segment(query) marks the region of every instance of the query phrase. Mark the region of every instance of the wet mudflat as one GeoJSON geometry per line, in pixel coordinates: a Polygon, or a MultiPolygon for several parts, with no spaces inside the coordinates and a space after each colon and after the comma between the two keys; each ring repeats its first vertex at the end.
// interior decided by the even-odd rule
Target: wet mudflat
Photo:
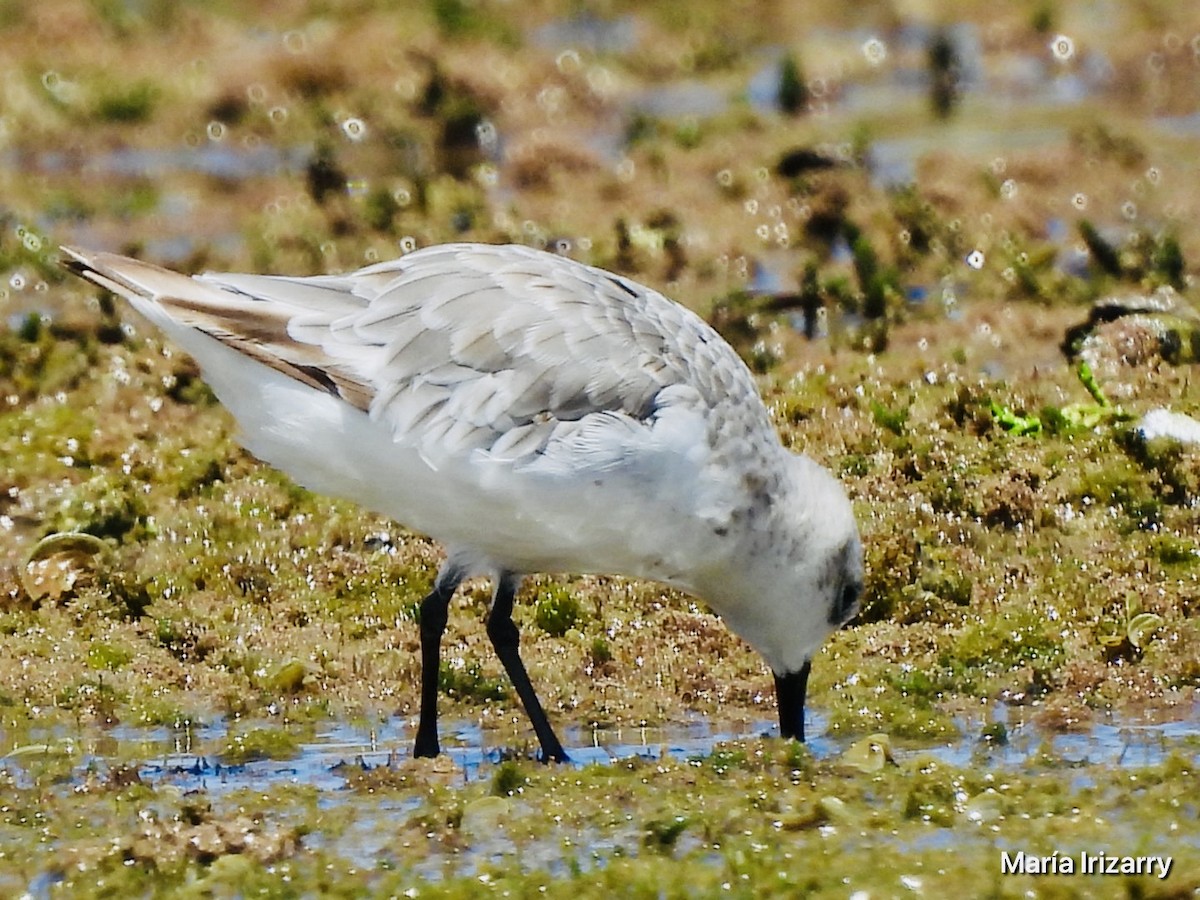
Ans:
{"type": "Polygon", "coordinates": [[[946,896],[1188,896],[1200,889],[1196,684],[1200,678],[1200,449],[1188,439],[1200,413],[1195,280],[1199,256],[1200,14],[1177,4],[777,4],[619,4],[587,9],[485,3],[239,10],[61,1],[4,7],[0,169],[0,891],[6,896],[479,896],[946,896]],[[183,268],[325,273],[456,238],[544,245],[645,281],[706,315],[753,365],[785,441],[826,463],[846,484],[862,524],[868,564],[865,611],[814,662],[808,747],[777,740],[770,673],[701,603],[654,585],[600,577],[531,578],[517,605],[526,663],[576,763],[545,768],[528,757],[533,737],[484,635],[485,584],[454,601],[442,679],[449,754],[435,762],[410,759],[418,667],[416,609],[441,559],[437,546],[386,521],[304,491],[247,456],[189,360],[134,317],[65,279],[53,256],[59,241],[118,250],[183,268]],[[1004,873],[1002,854],[1040,859],[1172,856],[1168,876],[1004,873]]]}
{"type": "Polygon", "coordinates": [[[997,728],[1011,713],[1001,708],[989,723],[961,721],[963,737],[949,743],[897,746],[883,733],[845,743],[819,737],[804,750],[781,747],[765,721],[721,728],[699,718],[687,726],[566,733],[570,764],[544,767],[514,745],[468,721],[447,723],[447,753],[436,761],[410,759],[405,723],[382,723],[372,728],[327,722],[313,728],[281,729],[291,739],[262,740],[260,729],[226,725],[174,729],[90,728],[16,747],[3,761],[12,798],[3,834],[9,889],[46,897],[58,890],[165,890],[190,862],[205,873],[193,888],[220,895],[258,883],[265,892],[303,892],[456,894],[489,886],[518,892],[577,889],[596,893],[622,884],[669,885],[673,891],[728,890],[723,879],[738,878],[746,894],[801,890],[844,872],[847,859],[864,868],[851,882],[882,892],[944,890],[973,866],[976,881],[999,866],[996,849],[1041,853],[1028,828],[1066,855],[1110,853],[1115,840],[1150,849],[1144,830],[1155,814],[1169,814],[1175,879],[1196,864],[1195,797],[1172,793],[1171,781],[1186,779],[1200,760],[1200,729],[1194,719],[1132,723],[1112,717],[1083,732],[1056,734],[1029,723],[997,728]],[[81,883],[78,876],[119,857],[121,869],[98,885],[81,883]],[[22,855],[21,826],[40,830],[35,854],[22,855]],[[890,871],[867,862],[882,853],[906,864],[890,871]],[[933,858],[952,849],[955,863],[927,871],[933,858]],[[1051,805],[1021,794],[1049,789],[1051,805]],[[1104,831],[1082,827],[1085,807],[1104,831]],[[672,869],[672,859],[692,859],[685,869],[672,869]]]}

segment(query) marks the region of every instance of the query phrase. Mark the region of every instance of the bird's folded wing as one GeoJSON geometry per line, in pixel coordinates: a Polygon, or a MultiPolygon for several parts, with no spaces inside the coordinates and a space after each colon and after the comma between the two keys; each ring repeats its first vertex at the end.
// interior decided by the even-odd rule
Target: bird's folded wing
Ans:
{"type": "Polygon", "coordinates": [[[568,440],[602,447],[605,428],[617,440],[635,426],[650,427],[662,389],[670,385],[691,384],[701,405],[730,401],[762,408],[749,371],[704,321],[653,291],[606,272],[528,248],[444,244],[344,275],[303,278],[209,273],[193,279],[116,255],[67,250],[80,274],[127,297],[162,326],[162,317],[201,331],[310,386],[333,393],[387,426],[398,442],[415,444],[432,457],[481,450],[510,461],[535,457],[568,440]]]}

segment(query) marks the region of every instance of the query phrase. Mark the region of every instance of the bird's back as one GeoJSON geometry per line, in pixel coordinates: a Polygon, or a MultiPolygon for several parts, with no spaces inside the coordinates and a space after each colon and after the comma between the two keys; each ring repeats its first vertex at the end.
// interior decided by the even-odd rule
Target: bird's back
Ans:
{"type": "Polygon", "coordinates": [[[205,283],[240,292],[253,308],[292,310],[272,352],[303,365],[309,347],[319,347],[325,358],[322,366],[344,398],[390,428],[397,442],[418,442],[433,455],[479,449],[513,460],[539,455],[594,415],[617,415],[640,423],[652,415],[663,389],[674,385],[694,390],[697,402],[712,410],[725,405],[762,409],[750,372],[722,338],[696,315],[654,291],[616,275],[528,247],[462,244],[436,246],[346,275],[305,278],[211,274],[200,277],[205,283]]]}
{"type": "Polygon", "coordinates": [[[529,247],[461,244],[433,247],[345,275],[303,278],[216,273],[191,279],[118,257],[76,253],[84,275],[129,296],[197,358],[218,395],[240,422],[248,448],[311,488],[353,499],[480,557],[517,570],[617,571],[684,583],[690,522],[698,540],[733,514],[745,491],[740,472],[770,469],[779,446],[748,369],[721,337],[697,316],[656,292],[616,275],[529,247]]]}

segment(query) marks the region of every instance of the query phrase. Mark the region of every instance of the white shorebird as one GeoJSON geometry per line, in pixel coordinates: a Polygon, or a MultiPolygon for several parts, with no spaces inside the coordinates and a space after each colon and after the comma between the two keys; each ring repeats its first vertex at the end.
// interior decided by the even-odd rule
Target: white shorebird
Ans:
{"type": "Polygon", "coordinates": [[[115,254],[64,248],[71,270],[126,299],[197,360],[215,394],[239,422],[245,447],[312,490],[353,500],[441,541],[448,555],[420,608],[421,704],[414,756],[438,755],[437,692],[440,646],[452,594],[466,576],[490,575],[495,586],[486,631],[532,722],[546,760],[566,760],[521,661],[511,606],[523,575],[536,572],[607,573],[659,580],[701,597],[765,658],[775,676],[782,736],[804,740],[804,703],[812,655],[830,633],[855,615],[862,586],[862,550],[851,507],[840,484],[817,463],[782,447],[748,368],[725,341],[693,312],[624,277],[528,247],[455,244],[432,247],[343,275],[292,277],[227,274],[182,275],[115,254]]]}

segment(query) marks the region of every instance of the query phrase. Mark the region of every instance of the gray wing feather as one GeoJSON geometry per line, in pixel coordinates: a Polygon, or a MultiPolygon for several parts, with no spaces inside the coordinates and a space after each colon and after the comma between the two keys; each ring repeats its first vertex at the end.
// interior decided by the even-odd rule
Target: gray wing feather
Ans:
{"type": "MultiPolygon", "coordinates": [[[[650,427],[661,390],[672,385],[693,385],[700,405],[743,404],[747,414],[767,419],[748,369],[701,319],[653,291],[615,275],[530,248],[443,244],[345,275],[304,278],[206,274],[204,281],[267,303],[246,304],[261,307],[273,353],[290,354],[310,367],[316,350],[344,396],[353,395],[374,419],[387,423],[397,441],[417,444],[429,458],[481,449],[505,460],[529,459],[569,444],[576,451],[589,452],[633,429],[650,427]]],[[[243,333],[254,329],[243,317],[237,323],[243,333]]]]}

